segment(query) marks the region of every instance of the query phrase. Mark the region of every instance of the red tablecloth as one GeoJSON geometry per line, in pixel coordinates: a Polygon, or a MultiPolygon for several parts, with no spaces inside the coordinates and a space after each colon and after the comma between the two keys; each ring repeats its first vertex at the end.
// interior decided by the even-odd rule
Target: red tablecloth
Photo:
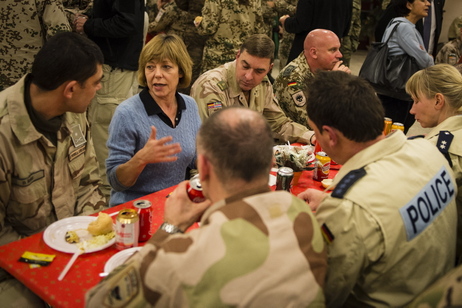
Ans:
{"type": "MultiPolygon", "coordinates": [[[[85,293],[102,279],[98,274],[103,272],[104,266],[111,256],[118,252],[114,245],[104,250],[79,256],[72,267],[62,281],[57,281],[58,277],[72,256],[72,254],[60,252],[48,247],[43,240],[43,232],[31,236],[0,247],[0,267],[6,270],[47,302],[54,307],[69,307],[74,308],[83,307],[85,293]],[[17,261],[25,251],[57,255],[51,265],[31,269],[28,264],[17,261]]],[[[164,206],[166,197],[176,187],[173,187],[151,194],[139,199],[149,200],[153,207],[153,214],[152,231],[157,230],[163,221],[164,206]]],[[[312,171],[304,171],[301,176],[297,185],[292,188],[292,193],[296,195],[307,188],[323,189],[320,182],[312,181],[312,171]]],[[[111,213],[132,207],[133,200],[126,203],[109,209],[104,212],[111,213]]],[[[333,178],[338,171],[332,170],[329,177],[333,178]]]]}

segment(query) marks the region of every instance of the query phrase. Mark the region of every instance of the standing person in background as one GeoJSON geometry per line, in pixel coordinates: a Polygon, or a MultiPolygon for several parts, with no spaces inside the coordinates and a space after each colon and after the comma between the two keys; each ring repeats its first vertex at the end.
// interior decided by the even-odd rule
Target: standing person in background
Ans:
{"type": "Polygon", "coordinates": [[[410,78],[406,85],[406,90],[412,97],[414,101],[410,113],[415,115],[416,120],[420,123],[423,128],[432,128],[432,130],[425,135],[425,139],[430,140],[440,151],[445,156],[453,170],[457,181],[458,193],[456,199],[458,210],[458,221],[457,244],[456,258],[459,264],[462,260],[462,76],[458,70],[450,65],[446,64],[441,64],[427,68],[416,73],[410,78]]]}
{"type": "Polygon", "coordinates": [[[202,125],[197,138],[199,177],[207,200],[201,203],[192,203],[187,194],[187,182],[181,182],[168,199],[165,206],[164,222],[142,249],[86,294],[86,308],[99,307],[105,303],[116,303],[124,307],[324,307],[323,287],[326,270],[326,252],[319,226],[310,209],[303,201],[285,191],[271,191],[267,183],[273,157],[273,138],[266,119],[257,112],[242,108],[228,108],[214,114],[202,125]],[[201,216],[200,228],[181,234],[201,216]]]}
{"type": "Polygon", "coordinates": [[[95,145],[95,149],[99,165],[99,171],[103,183],[102,190],[109,200],[111,188],[107,179],[105,161],[108,156],[108,150],[106,144],[108,137],[108,128],[115,110],[120,103],[133,95],[137,92],[136,73],[138,66],[138,60],[144,41],[145,0],[94,0],[92,15],[88,17],[79,15],[75,22],[76,33],[84,33],[100,47],[104,55],[104,63],[103,67],[104,77],[102,81],[102,87],[97,93],[88,110],[88,116],[95,145]]]}
{"type": "MultiPolygon", "coordinates": [[[[96,92],[101,86],[103,56],[98,46],[88,39],[75,33],[67,32],[57,34],[48,40],[37,54],[30,73],[26,75],[15,84],[0,93],[0,184],[0,246],[42,231],[53,222],[67,217],[92,214],[105,208],[105,198],[99,189],[100,179],[88,122],[85,115],[86,109],[96,92]]],[[[5,271],[0,268],[0,302],[3,307],[44,307],[43,301],[5,271]]]]}
{"type": "Polygon", "coordinates": [[[204,4],[204,0],[178,0],[169,2],[158,1],[156,11],[158,12],[154,18],[150,21],[148,32],[154,34],[158,32],[164,32],[177,35],[182,39],[193,62],[192,75],[192,79],[190,84],[187,88],[179,89],[179,92],[189,95],[192,83],[198,78],[201,72],[201,65],[206,37],[199,35],[199,34],[193,22],[195,17],[201,14],[201,11],[204,4]]]}
{"type": "Polygon", "coordinates": [[[341,70],[351,74],[350,69],[342,64],[341,60],[342,56],[340,42],[336,34],[329,30],[319,29],[315,29],[308,34],[305,40],[304,47],[304,51],[294,60],[287,65],[279,74],[275,80],[273,87],[275,96],[278,101],[281,108],[288,117],[294,121],[302,125],[307,125],[308,116],[306,112],[306,96],[309,83],[318,71],[329,70],[341,70]]]}
{"type": "Polygon", "coordinates": [[[324,288],[327,307],[403,307],[417,295],[454,267],[456,242],[457,212],[455,199],[457,186],[450,166],[434,145],[423,139],[408,140],[399,129],[385,138],[383,134],[384,122],[384,110],[373,89],[365,79],[342,72],[327,72],[319,72],[310,86],[307,107],[310,127],[314,129],[317,141],[325,152],[342,167],[334,179],[331,194],[311,188],[298,195],[309,203],[319,223],[328,247],[328,271],[324,288]]]}
{"type": "Polygon", "coordinates": [[[459,37],[459,25],[462,24],[462,16],[458,16],[460,17],[456,17],[451,24],[448,30],[448,40],[450,41],[455,39],[459,37]]]}
{"type": "Polygon", "coordinates": [[[352,5],[352,11],[351,24],[347,35],[342,38],[342,43],[340,49],[341,54],[342,52],[343,58],[342,56],[343,65],[350,67],[350,62],[352,54],[356,51],[359,44],[359,38],[361,30],[361,0],[353,0],[352,5]]]}
{"type": "Polygon", "coordinates": [[[263,34],[267,32],[267,28],[264,22],[261,1],[255,0],[205,0],[201,16],[194,22],[200,34],[208,37],[204,49],[201,72],[205,72],[235,59],[236,53],[242,44],[244,39],[254,34],[263,34]]]}
{"type": "Polygon", "coordinates": [[[195,137],[201,124],[196,102],[191,97],[177,93],[177,88],[184,88],[190,84],[192,61],[181,38],[173,34],[158,34],[146,44],[141,53],[138,74],[139,84],[145,87],[140,93],[128,99],[117,107],[110,125],[108,142],[109,156],[106,162],[108,178],[112,188],[110,206],[117,205],[175,185],[184,180],[188,168],[195,169],[195,160],[196,156],[195,137]]]}
{"type": "MultiPolygon", "coordinates": [[[[415,24],[424,17],[426,17],[430,8],[430,2],[427,0],[394,0],[392,4],[400,17],[393,18],[388,25],[381,42],[386,42],[397,22],[400,24],[388,42],[389,53],[389,57],[405,54],[414,57],[420,69],[434,65],[433,57],[428,54],[424,46],[423,38],[417,30],[415,24]]],[[[414,116],[408,113],[412,106],[412,98],[402,99],[393,97],[389,95],[377,93],[385,109],[385,116],[391,118],[394,122],[398,122],[404,124],[404,131],[407,132],[414,122],[414,116]]]]}
{"type": "Polygon", "coordinates": [[[294,16],[285,15],[280,18],[280,23],[287,32],[295,33],[295,37],[292,46],[288,59],[288,63],[295,59],[304,49],[303,45],[306,37],[309,32],[315,29],[326,29],[332,31],[341,39],[348,34],[351,22],[352,6],[352,1],[338,0],[332,0],[328,1],[322,0],[298,0],[296,12],[294,16]]]}
{"type": "Polygon", "coordinates": [[[36,54],[42,47],[47,40],[58,32],[71,31],[71,28],[65,14],[61,1],[57,0],[39,0],[35,1],[3,1],[0,10],[1,19],[0,24],[1,39],[0,48],[0,91],[1,91],[14,84],[22,78],[25,74],[29,72],[36,54]]]}
{"type": "Polygon", "coordinates": [[[257,34],[247,37],[236,56],[236,60],[202,74],[194,84],[191,93],[199,107],[199,112],[203,121],[220,109],[232,106],[243,106],[261,113],[267,120],[273,132],[274,138],[284,143],[288,141],[293,142],[309,143],[314,134],[306,126],[294,122],[288,118],[280,108],[274,96],[272,86],[266,76],[273,66],[275,44],[267,35],[257,34]]]}
{"type": "MultiPolygon", "coordinates": [[[[279,70],[282,70],[288,63],[288,58],[292,44],[295,34],[287,32],[284,28],[279,25],[281,37],[278,48],[279,70]]],[[[295,15],[296,7],[298,0],[276,0],[274,1],[267,1],[268,6],[272,7],[280,16],[285,15],[295,15]]]]}
{"type": "Polygon", "coordinates": [[[462,18],[459,24],[457,24],[458,34],[457,38],[445,44],[440,51],[437,56],[435,62],[438,63],[447,63],[451,65],[454,65],[461,62],[462,58],[462,18]]]}

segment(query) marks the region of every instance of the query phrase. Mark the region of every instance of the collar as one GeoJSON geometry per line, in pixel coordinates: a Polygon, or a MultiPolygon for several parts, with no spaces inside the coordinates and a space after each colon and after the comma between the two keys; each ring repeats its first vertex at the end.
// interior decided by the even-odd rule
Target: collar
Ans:
{"type": "Polygon", "coordinates": [[[235,202],[243,199],[247,197],[268,192],[272,191],[271,190],[268,185],[264,185],[264,186],[242,191],[225,199],[219,201],[215,203],[206,210],[203,215],[201,219],[201,224],[208,224],[208,219],[213,213],[222,208],[227,206],[231,206],[235,202]]]}
{"type": "MultiPolygon", "coordinates": [[[[155,115],[164,114],[164,113],[158,104],[154,99],[149,93],[149,90],[146,86],[140,93],[140,98],[143,104],[147,114],[150,116],[155,115]]],[[[175,97],[177,101],[178,107],[178,111],[187,109],[184,100],[178,92],[175,92],[175,97]]]]}
{"type": "Polygon", "coordinates": [[[333,182],[335,185],[345,176],[352,170],[359,169],[383,158],[399,151],[407,141],[406,137],[402,131],[397,130],[389,135],[384,139],[368,147],[357,153],[346,162],[339,171],[333,182]]]}

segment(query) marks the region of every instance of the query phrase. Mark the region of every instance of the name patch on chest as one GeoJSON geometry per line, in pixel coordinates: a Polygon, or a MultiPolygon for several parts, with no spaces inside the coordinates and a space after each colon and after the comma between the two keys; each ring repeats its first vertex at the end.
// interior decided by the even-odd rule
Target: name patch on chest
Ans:
{"type": "Polygon", "coordinates": [[[400,209],[400,213],[402,217],[405,227],[408,241],[413,239],[429,226],[435,218],[439,216],[446,206],[451,202],[455,195],[455,191],[454,184],[451,179],[446,168],[443,166],[440,170],[413,199],[400,209]]]}

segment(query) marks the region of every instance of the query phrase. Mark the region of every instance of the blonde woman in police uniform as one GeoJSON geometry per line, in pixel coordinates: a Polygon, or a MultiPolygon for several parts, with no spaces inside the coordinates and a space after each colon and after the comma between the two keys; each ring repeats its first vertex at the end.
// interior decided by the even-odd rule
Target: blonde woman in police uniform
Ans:
{"type": "Polygon", "coordinates": [[[325,287],[326,303],[328,307],[358,307],[362,306],[383,307],[396,307],[405,305],[439,278],[453,268],[455,260],[455,238],[457,221],[455,199],[457,188],[451,168],[445,159],[431,143],[421,138],[409,141],[401,131],[396,131],[386,137],[382,134],[384,110],[374,91],[366,81],[356,76],[334,71],[318,73],[309,91],[307,107],[310,127],[314,129],[316,138],[324,150],[337,162],[343,165],[333,182],[334,190],[329,194],[317,190],[309,189],[298,196],[308,201],[312,209],[316,209],[316,216],[328,246],[328,270],[325,287]]]}
{"type": "Polygon", "coordinates": [[[435,145],[446,158],[451,166],[454,172],[459,190],[456,199],[459,220],[458,229],[457,261],[462,255],[462,147],[462,76],[458,70],[449,64],[439,64],[417,72],[411,77],[406,85],[406,90],[412,97],[414,101],[410,112],[423,127],[433,129],[424,137],[435,145]]]}

